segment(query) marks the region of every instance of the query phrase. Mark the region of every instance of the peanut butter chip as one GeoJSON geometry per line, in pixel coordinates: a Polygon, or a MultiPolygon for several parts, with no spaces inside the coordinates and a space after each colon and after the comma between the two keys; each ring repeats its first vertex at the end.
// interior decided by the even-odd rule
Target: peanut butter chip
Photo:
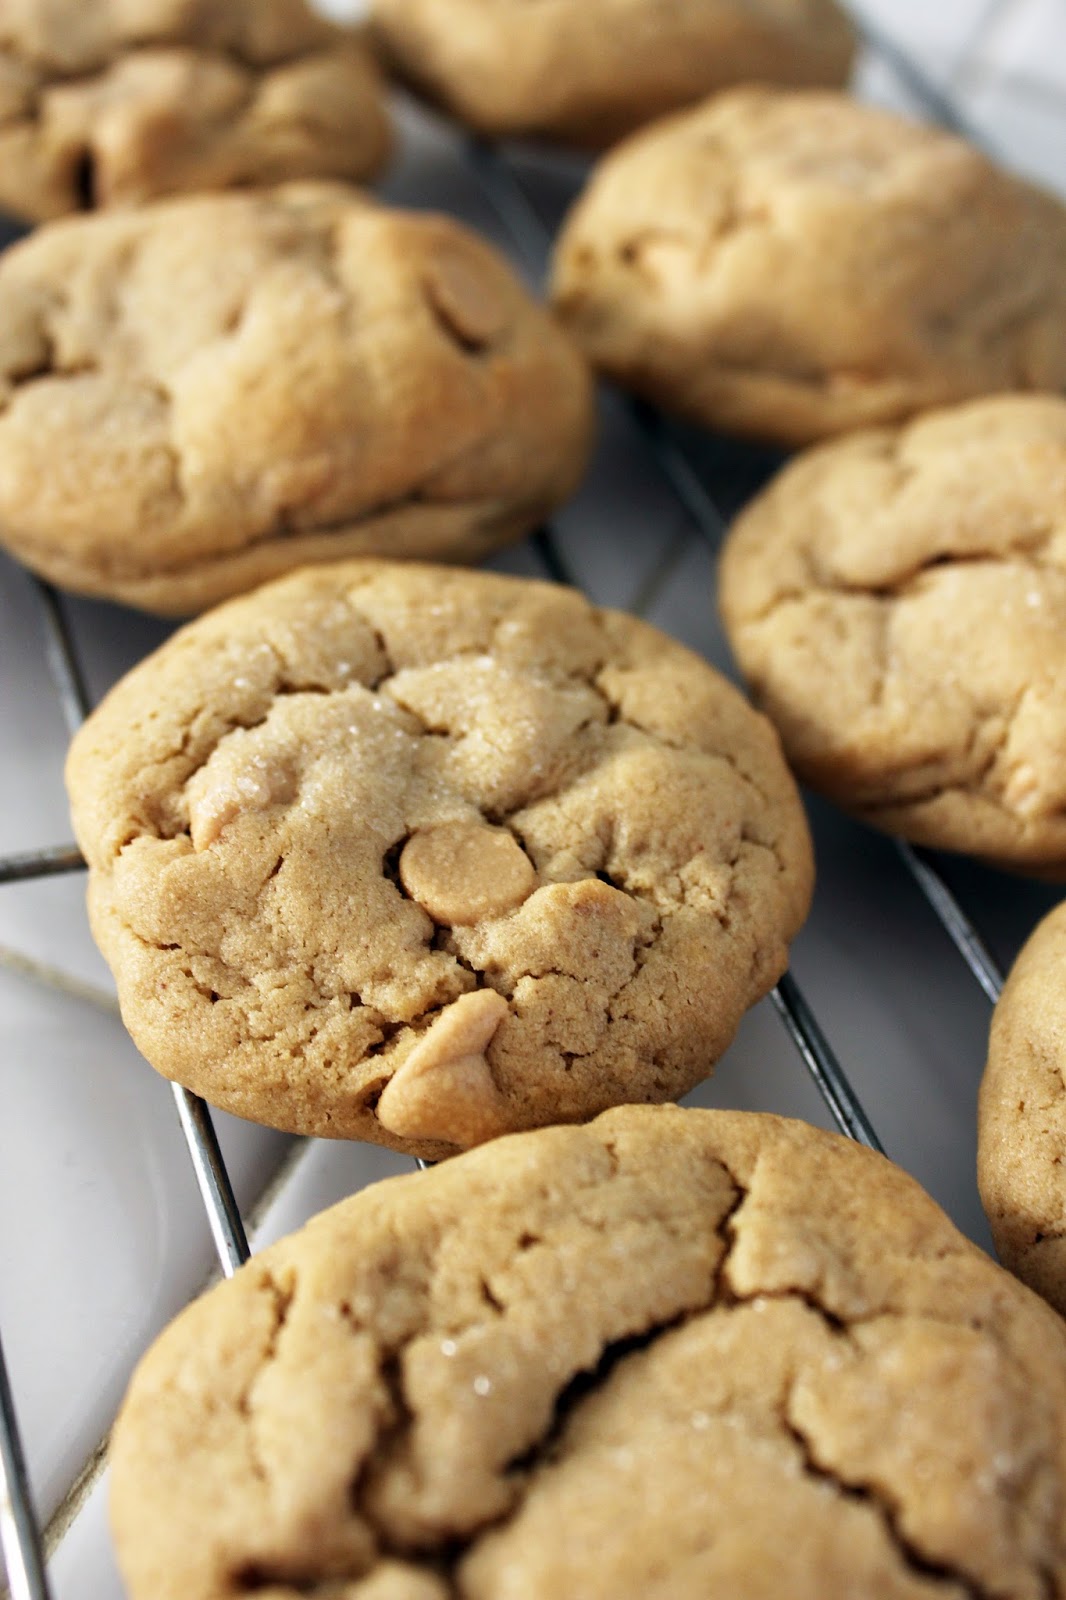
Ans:
{"type": "Polygon", "coordinates": [[[502,332],[506,322],[506,311],[497,292],[477,263],[453,252],[442,253],[430,266],[425,277],[426,290],[434,309],[455,336],[464,343],[477,347],[487,346],[502,332]]]}
{"type": "Polygon", "coordinates": [[[377,1105],[377,1117],[386,1129],[404,1138],[440,1141],[466,1148],[510,1131],[506,1102],[497,1089],[484,1053],[510,1009],[505,999],[495,991],[486,989],[467,994],[445,1009],[387,1084],[377,1105]]]}
{"type": "Polygon", "coordinates": [[[450,926],[469,926],[516,908],[528,898],[536,885],[536,873],[527,856],[510,833],[477,823],[451,822],[416,833],[405,846],[398,865],[404,889],[439,923],[450,926]]]}

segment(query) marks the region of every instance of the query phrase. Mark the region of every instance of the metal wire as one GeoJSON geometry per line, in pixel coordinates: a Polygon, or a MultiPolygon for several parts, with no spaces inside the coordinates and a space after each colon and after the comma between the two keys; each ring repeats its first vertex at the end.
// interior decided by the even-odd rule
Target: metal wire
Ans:
{"type": "Polygon", "coordinates": [[[853,2],[849,8],[863,44],[872,53],[890,67],[897,80],[917,105],[924,109],[932,121],[976,145],[987,145],[983,137],[969,120],[960,111],[948,94],[944,93],[924,70],[894,38],[866,16],[853,2]]]}
{"type": "Polygon", "coordinates": [[[905,841],[897,840],[898,851],[979,985],[994,1006],[1002,994],[1005,978],[982,938],[952,892],[939,874],[924,857],[905,841]]]}
{"type": "Polygon", "coordinates": [[[841,1132],[857,1142],[883,1153],[883,1147],[872,1125],[824,1035],[815,1015],[790,973],[786,973],[772,992],[773,1003],[841,1132]]]}
{"type": "Polygon", "coordinates": [[[580,588],[580,584],[571,570],[560,548],[553,529],[549,526],[544,526],[534,534],[531,541],[545,571],[552,580],[562,585],[574,588],[580,588]]]}
{"type": "Polygon", "coordinates": [[[83,870],[86,863],[75,845],[65,845],[11,854],[0,858],[0,885],[12,882],[31,880],[83,870]]]}
{"type": "MultiPolygon", "coordinates": [[[[249,1249],[242,1221],[208,1106],[200,1098],[176,1083],[172,1088],[179,1119],[207,1215],[207,1219],[221,1268],[228,1277],[249,1257],[249,1249]]],[[[46,657],[70,736],[74,736],[90,712],[91,700],[62,599],[52,586],[34,579],[43,618],[46,657]]]]}
{"type": "Polygon", "coordinates": [[[209,1108],[204,1101],[178,1084],[171,1087],[221,1268],[225,1276],[230,1277],[249,1258],[250,1252],[243,1221],[234,1195],[209,1108]]]}
{"type": "Polygon", "coordinates": [[[33,579],[44,624],[44,647],[46,660],[59,700],[68,735],[73,737],[91,711],[91,699],[80,664],[66,614],[59,595],[52,585],[33,579]]]}
{"type": "Polygon", "coordinates": [[[3,1555],[11,1600],[50,1600],[51,1592],[47,1578],[29,1482],[3,1350],[0,1343],[0,1551],[3,1555]]]}

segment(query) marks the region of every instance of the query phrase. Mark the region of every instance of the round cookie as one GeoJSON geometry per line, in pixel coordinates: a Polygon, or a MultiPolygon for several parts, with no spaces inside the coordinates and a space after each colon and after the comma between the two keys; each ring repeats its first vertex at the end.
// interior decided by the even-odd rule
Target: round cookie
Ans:
{"type": "Polygon", "coordinates": [[[77,836],[90,864],[89,903],[94,933],[116,976],[125,1023],[150,1063],[223,1108],[287,1130],[372,1140],[430,1157],[518,1128],[586,1118],[615,1103],[677,1098],[706,1077],[748,1008],[776,982],[809,904],[813,865],[804,815],[772,729],[714,669],[643,622],[593,607],[570,589],[481,573],[365,562],[307,571],[221,609],[185,629],[116,686],[73,743],[67,771],[77,836]]]}
{"type": "Polygon", "coordinates": [[[490,246],[444,217],[392,211],[343,186],[317,184],[160,202],[143,210],[51,223],[0,258],[0,544],[60,585],[168,614],[187,614],[302,564],[362,554],[471,560],[528,531],[573,491],[587,460],[592,426],[591,382],[584,360],[490,246]]]}
{"type": "Polygon", "coordinates": [[[625,386],[713,428],[796,446],[866,425],[901,420],[926,408],[998,391],[1066,387],[1066,210],[1060,202],[998,169],[955,137],[834,94],[745,89],[724,95],[638,135],[602,162],[563,230],[554,265],[554,295],[560,314],[598,367],[625,386]]]}
{"type": "Polygon", "coordinates": [[[391,141],[381,76],[358,34],[328,24],[303,0],[40,0],[6,5],[0,21],[0,208],[35,222],[80,210],[135,204],[170,193],[274,183],[308,177],[366,179],[383,167],[391,141]]]}
{"type": "Polygon", "coordinates": [[[264,1253],[181,1315],[140,1364],[113,1434],[111,1518],[130,1600],[210,1600],[239,1593],[335,1595],[350,1600],[525,1600],[534,1595],[589,1600],[815,1600],[847,1594],[888,1600],[1049,1599],[1066,1595],[1066,1330],[1050,1310],[964,1238],[912,1178],[871,1152],[800,1123],[750,1114],[624,1107],[583,1128],[526,1133],[361,1192],[264,1253]]]}
{"type": "Polygon", "coordinates": [[[847,79],[855,51],[854,28],[834,0],[675,0],[668,6],[653,0],[557,0],[411,0],[372,0],[372,15],[386,61],[419,92],[486,136],[529,135],[595,148],[606,146],[644,123],[739,82],[780,82],[799,86],[840,85],[847,79]]]}
{"type": "Polygon", "coordinates": [[[719,600],[731,643],[755,697],[780,731],[787,756],[802,779],[863,820],[921,844],[959,851],[1039,874],[1066,875],[1066,400],[1008,395],[932,414],[900,429],[866,432],[812,451],[787,468],[741,517],[726,542],[720,569],[719,600]]]}
{"type": "Polygon", "coordinates": [[[1066,1316],[1066,903],[1055,909],[1037,928],[1017,960],[995,1012],[979,1104],[978,1175],[981,1196],[1001,1261],[1066,1316]]]}

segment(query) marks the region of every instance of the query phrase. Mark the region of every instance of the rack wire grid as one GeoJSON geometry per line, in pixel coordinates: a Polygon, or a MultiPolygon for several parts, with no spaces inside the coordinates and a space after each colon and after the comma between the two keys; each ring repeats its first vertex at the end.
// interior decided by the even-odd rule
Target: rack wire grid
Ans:
{"type": "MultiPolygon", "coordinates": [[[[696,434],[673,423],[645,405],[614,396],[615,426],[627,432],[679,509],[681,525],[631,599],[631,610],[647,614],[694,539],[714,554],[734,513],[779,464],[768,453],[696,434]]],[[[580,168],[465,138],[458,140],[459,164],[476,182],[503,229],[518,266],[533,280],[542,278],[552,243],[553,224],[580,184],[580,168]]],[[[11,1600],[47,1600],[52,1595],[3,1353],[0,1345],[0,1542],[11,1600]]],[[[771,1002],[840,1132],[876,1150],[883,1148],[878,1133],[796,977],[790,971],[774,989],[771,1002]]],[[[189,1092],[173,1084],[178,1121],[192,1163],[221,1273],[231,1275],[249,1255],[247,1234],[208,1106],[189,1092]]],[[[985,999],[994,1003],[1003,985],[1001,969],[936,860],[897,841],[898,864],[924,897],[985,999]]],[[[44,654],[69,735],[75,733],[92,706],[66,599],[47,583],[32,582],[43,628],[44,654]]],[[[859,19],[869,63],[892,80],[917,113],[983,143],[943,91],[899,44],[859,19]]],[[[78,872],[84,866],[76,846],[64,845],[0,856],[0,885],[78,872]]],[[[529,539],[517,568],[582,588],[564,535],[547,526],[529,539]]],[[[40,963],[24,963],[31,975],[47,982],[53,975],[40,963]]],[[[1035,916],[1031,897],[1020,912],[1026,924],[1035,916]]],[[[995,0],[975,21],[986,23],[996,10],[995,0]]],[[[452,158],[443,187],[456,182],[452,158]]],[[[981,897],[1003,893],[999,881],[981,897]]],[[[77,982],[67,979],[63,986],[78,992],[77,982]]]]}

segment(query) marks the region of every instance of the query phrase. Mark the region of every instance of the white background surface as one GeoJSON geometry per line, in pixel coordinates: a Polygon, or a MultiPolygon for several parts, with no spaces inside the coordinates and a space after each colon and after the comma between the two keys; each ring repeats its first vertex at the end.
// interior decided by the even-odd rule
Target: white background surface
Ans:
{"type": "MultiPolygon", "coordinates": [[[[158,1327],[207,1278],[213,1258],[167,1086],[140,1062],[112,1011],[110,980],[87,935],[78,877],[0,889],[0,1317],[41,1511],[54,1513],[106,1431],[132,1362],[158,1327]],[[91,988],[72,995],[25,971],[26,957],[91,988]]],[[[986,1237],[973,1186],[974,1097],[983,1059],[989,1008],[904,873],[891,845],[813,806],[820,879],[814,916],[795,947],[794,969],[892,1155],[917,1174],[968,1232],[986,1237]]],[[[927,71],[1012,164],[1066,190],[1066,5],[1053,0],[863,0],[862,13],[918,55],[927,71]]],[[[725,667],[728,663],[711,604],[712,564],[616,400],[606,401],[604,442],[590,486],[557,523],[562,543],[583,584],[602,602],[629,606],[652,591],[651,618],[725,667]]],[[[65,734],[45,669],[38,618],[26,578],[0,557],[0,852],[67,841],[70,830],[60,781],[65,734]]],[[[823,1109],[768,1003],[754,1011],[700,1102],[771,1109],[826,1122],[823,1109]]],[[[455,137],[408,116],[406,148],[386,188],[395,199],[450,209],[500,239],[495,218],[463,163],[455,137]]],[[[374,1149],[306,1144],[266,1223],[272,1236],[375,1177],[409,1165],[374,1149]]],[[[1004,961],[1052,899],[1051,893],[965,865],[952,865],[950,879],[1004,961]]],[[[164,634],[161,625],[106,606],[78,601],[70,609],[96,694],[164,634]]],[[[98,1488],[52,1562],[58,1600],[115,1600],[122,1593],[110,1561],[98,1488]]],[[[245,1208],[252,1206],[292,1147],[280,1138],[220,1117],[222,1136],[245,1208]]],[[[869,59],[859,75],[864,92],[906,107],[907,95],[885,63],[869,59]]],[[[528,175],[548,214],[568,193],[566,176],[534,165],[528,175]]],[[[498,563],[512,571],[537,571],[532,552],[521,548],[498,563]]],[[[717,480],[725,457],[712,447],[708,464],[717,480]]]]}

